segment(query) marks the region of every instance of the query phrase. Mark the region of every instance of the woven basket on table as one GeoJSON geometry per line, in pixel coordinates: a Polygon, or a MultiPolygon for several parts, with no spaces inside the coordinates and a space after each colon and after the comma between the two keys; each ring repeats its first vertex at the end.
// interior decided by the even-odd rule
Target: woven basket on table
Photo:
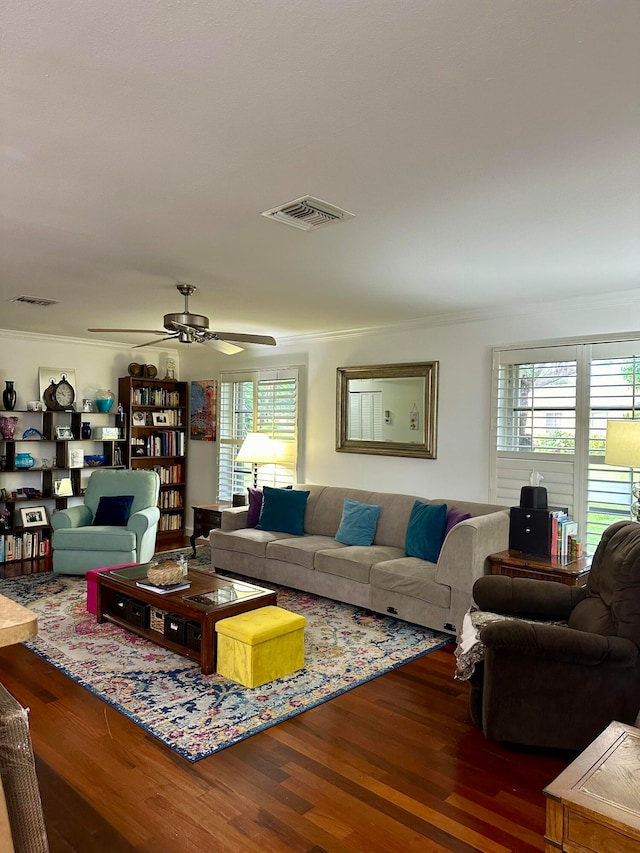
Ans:
{"type": "Polygon", "coordinates": [[[147,574],[148,580],[152,583],[158,586],[168,586],[178,583],[183,580],[183,575],[181,566],[170,560],[149,568],[147,574]]]}

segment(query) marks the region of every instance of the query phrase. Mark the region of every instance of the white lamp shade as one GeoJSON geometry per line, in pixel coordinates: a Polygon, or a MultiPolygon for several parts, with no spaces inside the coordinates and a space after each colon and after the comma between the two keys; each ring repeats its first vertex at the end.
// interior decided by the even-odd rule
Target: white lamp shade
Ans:
{"type": "Polygon", "coordinates": [[[607,421],[605,463],[611,465],[630,468],[640,468],[640,420],[620,420],[618,421],[607,421]]]}
{"type": "Polygon", "coordinates": [[[236,462],[247,462],[255,464],[264,464],[273,463],[277,461],[279,457],[279,444],[271,439],[267,435],[258,433],[248,433],[236,457],[236,462]]]}

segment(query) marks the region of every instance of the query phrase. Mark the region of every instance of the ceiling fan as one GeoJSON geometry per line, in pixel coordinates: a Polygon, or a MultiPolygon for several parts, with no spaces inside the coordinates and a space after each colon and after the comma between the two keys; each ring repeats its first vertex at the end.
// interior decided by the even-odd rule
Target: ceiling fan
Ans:
{"type": "Polygon", "coordinates": [[[89,328],[89,332],[119,332],[162,335],[160,339],[152,340],[135,346],[134,348],[142,347],[169,340],[175,340],[181,343],[189,344],[194,343],[204,343],[226,354],[233,354],[239,352],[244,348],[231,342],[236,342],[276,346],[276,341],[272,336],[224,332],[209,331],[209,320],[206,316],[189,313],[189,297],[198,289],[194,285],[183,283],[177,283],[176,288],[185,297],[184,313],[170,313],[164,315],[164,330],[89,328]]]}

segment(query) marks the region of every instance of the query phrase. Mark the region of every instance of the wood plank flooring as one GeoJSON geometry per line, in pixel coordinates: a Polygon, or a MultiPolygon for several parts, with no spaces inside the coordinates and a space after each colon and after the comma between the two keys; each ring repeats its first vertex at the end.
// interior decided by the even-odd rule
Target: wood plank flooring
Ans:
{"type": "Polygon", "coordinates": [[[489,741],[471,724],[467,708],[467,685],[454,682],[453,646],[439,650],[193,765],[186,761],[110,707],[20,645],[0,650],[0,681],[29,710],[30,727],[52,853],[152,853],[285,853],[385,853],[405,851],[520,853],[544,850],[544,788],[575,756],[511,749],[489,741]]]}

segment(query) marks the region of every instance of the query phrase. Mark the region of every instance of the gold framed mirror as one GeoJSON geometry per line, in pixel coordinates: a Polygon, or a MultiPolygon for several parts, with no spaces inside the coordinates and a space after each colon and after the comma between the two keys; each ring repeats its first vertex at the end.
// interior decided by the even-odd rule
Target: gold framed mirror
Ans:
{"type": "Polygon", "coordinates": [[[344,452],[413,457],[436,459],[438,384],[438,361],[426,362],[377,365],[337,368],[336,451],[344,452]]]}

